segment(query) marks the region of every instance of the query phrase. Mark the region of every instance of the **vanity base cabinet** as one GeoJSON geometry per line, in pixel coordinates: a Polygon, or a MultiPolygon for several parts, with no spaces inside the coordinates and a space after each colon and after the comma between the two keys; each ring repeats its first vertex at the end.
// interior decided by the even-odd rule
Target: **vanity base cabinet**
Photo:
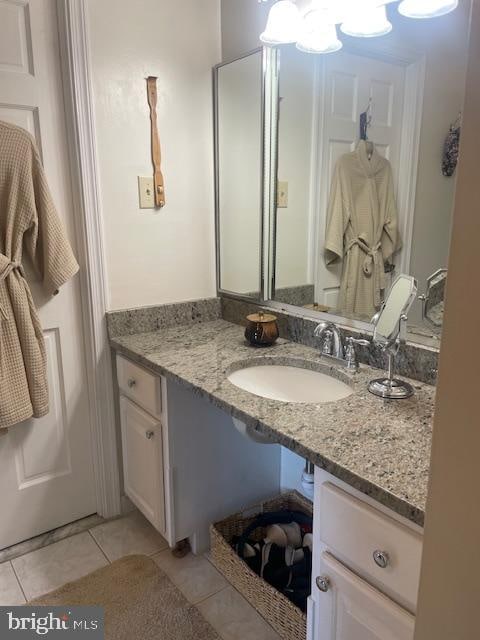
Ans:
{"type": "Polygon", "coordinates": [[[321,577],[328,578],[327,591],[321,592],[318,601],[319,632],[315,640],[413,640],[415,619],[412,615],[347,568],[328,553],[323,552],[320,564],[321,577]]]}
{"type": "Polygon", "coordinates": [[[314,522],[313,527],[314,542],[313,553],[312,593],[309,605],[308,640],[413,640],[423,538],[422,529],[319,468],[315,468],[314,522]]]}
{"type": "Polygon", "coordinates": [[[126,494],[151,523],[161,532],[165,535],[166,527],[164,484],[163,475],[163,459],[162,426],[161,421],[148,414],[130,400],[122,396],[120,400],[120,408],[124,477],[124,489],[126,494]]]}
{"type": "Polygon", "coordinates": [[[281,453],[279,445],[257,444],[239,433],[235,427],[232,417],[182,385],[155,374],[122,356],[117,354],[117,379],[119,387],[124,481],[125,493],[168,542],[171,547],[187,537],[194,553],[202,553],[210,548],[209,524],[280,493],[281,453]]]}

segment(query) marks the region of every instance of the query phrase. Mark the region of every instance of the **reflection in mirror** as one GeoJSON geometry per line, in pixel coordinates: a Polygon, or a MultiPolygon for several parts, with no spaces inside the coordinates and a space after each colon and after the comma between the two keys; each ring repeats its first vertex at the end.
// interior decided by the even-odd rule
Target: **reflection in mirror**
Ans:
{"type": "Polygon", "coordinates": [[[217,247],[218,281],[221,290],[258,298],[260,294],[261,269],[260,265],[262,210],[262,85],[262,51],[257,51],[247,56],[216,68],[216,179],[217,201],[217,247]]]}
{"type": "Polygon", "coordinates": [[[439,269],[427,279],[427,290],[425,295],[419,296],[423,303],[422,308],[422,316],[425,323],[434,329],[441,329],[443,322],[444,300],[445,290],[447,275],[447,269],[439,269]]]}
{"type": "MultiPolygon", "coordinates": [[[[279,80],[278,182],[274,300],[368,322],[382,304],[397,273],[406,273],[425,283],[429,275],[447,261],[455,185],[455,164],[464,92],[467,53],[470,3],[466,0],[451,14],[428,22],[406,19],[389,5],[389,18],[395,27],[389,35],[377,40],[345,38],[342,52],[317,56],[305,54],[290,46],[281,46],[279,80]]],[[[422,325],[421,302],[416,301],[410,313],[412,324],[422,325]]]]}
{"type": "Polygon", "coordinates": [[[404,399],[409,397],[414,393],[411,385],[393,377],[394,365],[394,358],[398,351],[401,344],[405,342],[406,328],[408,313],[417,296],[417,283],[413,277],[402,274],[396,278],[380,311],[373,318],[374,327],[373,342],[381,346],[388,356],[388,371],[387,378],[374,379],[369,386],[369,391],[375,395],[389,399],[404,399]]]}
{"type": "Polygon", "coordinates": [[[415,299],[417,291],[417,284],[413,277],[405,275],[400,275],[393,284],[390,290],[386,300],[383,304],[381,309],[374,318],[374,333],[373,338],[374,342],[383,346],[387,346],[396,345],[402,325],[415,299]]]}

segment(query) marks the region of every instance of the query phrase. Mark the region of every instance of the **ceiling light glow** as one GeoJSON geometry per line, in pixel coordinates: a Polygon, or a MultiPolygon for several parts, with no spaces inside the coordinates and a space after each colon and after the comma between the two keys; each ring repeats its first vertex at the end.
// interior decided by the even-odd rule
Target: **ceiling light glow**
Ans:
{"type": "Polygon", "coordinates": [[[293,43],[297,42],[301,34],[302,18],[299,10],[296,4],[290,0],[280,0],[273,5],[270,10],[265,31],[261,34],[260,39],[265,44],[273,45],[293,43]]]}
{"type": "Polygon", "coordinates": [[[343,47],[342,42],[338,39],[335,24],[329,23],[325,12],[320,10],[313,10],[306,14],[303,20],[303,26],[302,35],[296,45],[298,50],[308,53],[332,53],[337,51],[343,47]]]}
{"type": "Polygon", "coordinates": [[[392,25],[387,18],[386,9],[385,4],[377,7],[354,11],[341,25],[341,30],[344,34],[355,37],[378,37],[389,34],[392,29],[392,25]]]}
{"type": "MultiPolygon", "coordinates": [[[[272,46],[295,43],[299,50],[311,53],[332,53],[342,48],[342,43],[337,34],[337,24],[345,35],[356,37],[371,38],[388,35],[393,29],[387,15],[386,5],[400,2],[397,0],[278,0],[271,6],[265,30],[260,37],[262,43],[272,46]]],[[[459,0],[401,0],[397,10],[403,15],[410,18],[426,19],[444,15],[456,9],[459,4],[459,0]]]]}
{"type": "Polygon", "coordinates": [[[403,0],[398,7],[399,13],[407,17],[419,19],[424,19],[442,16],[447,14],[454,10],[458,7],[458,0],[403,0]]]}

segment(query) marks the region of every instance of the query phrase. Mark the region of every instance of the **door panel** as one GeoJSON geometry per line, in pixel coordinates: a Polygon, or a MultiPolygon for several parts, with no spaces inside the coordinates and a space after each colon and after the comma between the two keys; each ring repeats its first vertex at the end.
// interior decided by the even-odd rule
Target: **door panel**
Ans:
{"type": "Polygon", "coordinates": [[[33,71],[29,11],[28,3],[21,0],[0,0],[0,71],[11,71],[17,73],[32,73],[33,71]]]}
{"type": "MultiPolygon", "coordinates": [[[[47,300],[37,277],[25,259],[26,272],[44,331],[47,352],[50,411],[47,416],[17,425],[0,435],[0,490],[2,494],[2,519],[0,523],[0,549],[95,512],[96,505],[87,381],[84,357],[84,340],[78,275],[62,288],[58,296],[47,300]]],[[[55,0],[0,0],[0,119],[25,128],[34,136],[41,152],[52,195],[75,252],[75,241],[72,209],[69,164],[64,117],[63,94],[58,44],[55,0]]]]}
{"type": "Polygon", "coordinates": [[[64,411],[65,402],[63,385],[60,379],[61,367],[58,350],[58,331],[48,331],[45,335],[45,343],[48,361],[47,365],[50,405],[49,414],[40,419],[28,421],[23,425],[23,429],[12,429],[12,437],[15,443],[15,457],[17,473],[18,488],[23,489],[36,484],[48,483],[51,479],[70,474],[72,470],[68,435],[65,431],[67,423],[64,411]]]}

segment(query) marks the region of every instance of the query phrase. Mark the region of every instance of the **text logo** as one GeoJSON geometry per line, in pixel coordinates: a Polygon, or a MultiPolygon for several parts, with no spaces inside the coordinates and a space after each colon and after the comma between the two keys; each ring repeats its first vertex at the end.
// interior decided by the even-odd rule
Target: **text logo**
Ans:
{"type": "Polygon", "coordinates": [[[104,640],[104,613],[102,607],[31,607],[27,605],[18,607],[0,607],[0,640],[8,639],[25,640],[35,638],[75,638],[79,640],[104,640]]]}

